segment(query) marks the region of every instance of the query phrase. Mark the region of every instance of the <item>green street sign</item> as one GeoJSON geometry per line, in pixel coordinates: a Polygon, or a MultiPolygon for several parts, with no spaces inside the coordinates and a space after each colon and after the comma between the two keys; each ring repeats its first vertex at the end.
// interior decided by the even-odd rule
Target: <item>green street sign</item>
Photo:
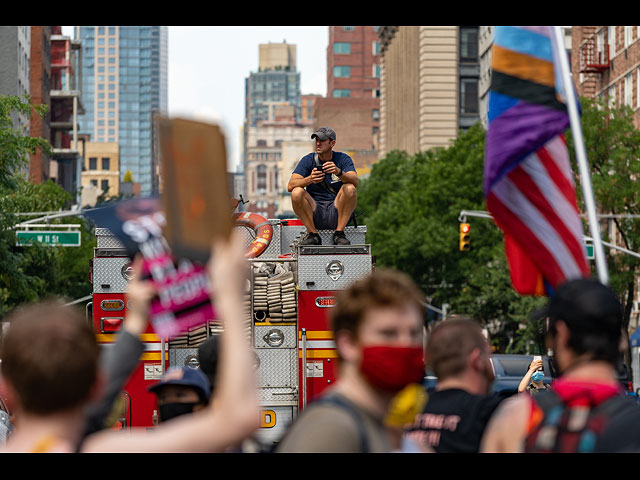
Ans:
{"type": "Polygon", "coordinates": [[[595,258],[594,255],[594,248],[593,244],[588,244],[584,247],[586,247],[587,259],[591,259],[590,260],[595,258]]]}
{"type": "Polygon", "coordinates": [[[46,246],[52,246],[75,247],[81,245],[81,231],[17,231],[16,234],[17,246],[30,246],[36,243],[46,246]]]}

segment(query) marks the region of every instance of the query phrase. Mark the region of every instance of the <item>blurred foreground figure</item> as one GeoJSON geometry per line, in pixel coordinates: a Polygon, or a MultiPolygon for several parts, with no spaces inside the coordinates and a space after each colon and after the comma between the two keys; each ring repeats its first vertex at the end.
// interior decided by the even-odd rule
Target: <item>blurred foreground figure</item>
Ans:
{"type": "MultiPolygon", "coordinates": [[[[225,326],[221,338],[217,388],[208,407],[162,424],[149,433],[144,428],[124,432],[102,431],[84,438],[83,433],[86,423],[86,405],[100,393],[101,383],[98,364],[99,349],[94,334],[79,311],[53,302],[31,305],[18,310],[9,318],[11,325],[2,345],[3,383],[15,415],[16,427],[4,450],[15,452],[202,452],[221,451],[242,441],[258,427],[259,414],[255,389],[253,361],[244,329],[241,309],[246,266],[242,239],[234,237],[228,242],[218,242],[213,249],[209,270],[216,309],[225,326]]],[[[140,291],[135,282],[143,283],[136,277],[131,292],[140,291]]]]}
{"type": "Polygon", "coordinates": [[[550,300],[546,312],[549,319],[547,346],[553,350],[559,378],[554,381],[552,389],[534,394],[522,393],[505,401],[491,420],[484,437],[482,452],[544,452],[567,453],[608,452],[640,452],[640,407],[626,396],[617,380],[616,369],[620,355],[623,310],[620,303],[611,289],[590,278],[566,282],[550,300]]]}
{"type": "Polygon", "coordinates": [[[309,405],[279,444],[275,452],[335,452],[354,453],[389,452],[394,449],[390,441],[390,433],[384,421],[395,395],[408,385],[421,381],[424,377],[423,348],[423,296],[408,277],[397,272],[377,271],[371,275],[353,283],[349,289],[340,292],[332,313],[332,326],[339,358],[339,379],[333,388],[309,405]]]}
{"type": "Polygon", "coordinates": [[[503,398],[489,393],[494,377],[492,366],[490,362],[490,347],[482,332],[479,323],[469,318],[453,317],[445,320],[436,325],[428,335],[427,352],[428,362],[438,379],[437,388],[430,394],[424,410],[415,419],[405,435],[424,448],[431,448],[438,453],[478,453],[480,446],[480,442],[488,421],[503,398]]]}

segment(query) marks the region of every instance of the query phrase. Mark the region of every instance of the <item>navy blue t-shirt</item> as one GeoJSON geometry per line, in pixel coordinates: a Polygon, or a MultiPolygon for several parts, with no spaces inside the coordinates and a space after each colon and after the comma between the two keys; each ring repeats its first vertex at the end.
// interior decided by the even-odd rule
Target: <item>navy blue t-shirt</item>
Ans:
{"type": "MultiPolygon", "coordinates": [[[[311,153],[301,158],[293,173],[301,175],[303,177],[308,177],[316,166],[314,158],[315,154],[311,153]]],[[[317,201],[333,201],[336,196],[319,184],[312,184],[306,187],[307,192],[317,201]]],[[[339,169],[342,168],[343,172],[356,171],[353,161],[350,156],[345,153],[333,151],[332,161],[339,169]]],[[[342,181],[339,180],[337,176],[326,174],[324,182],[328,183],[337,193],[342,185],[342,181]]]]}

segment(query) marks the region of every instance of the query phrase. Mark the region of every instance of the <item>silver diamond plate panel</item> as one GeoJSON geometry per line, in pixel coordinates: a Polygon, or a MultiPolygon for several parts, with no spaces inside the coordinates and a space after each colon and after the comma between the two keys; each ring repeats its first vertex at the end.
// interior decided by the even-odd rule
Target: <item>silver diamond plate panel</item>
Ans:
{"type": "Polygon", "coordinates": [[[122,268],[130,262],[129,257],[96,257],[93,261],[93,289],[94,293],[126,293],[128,282],[122,274],[122,268]],[[102,286],[109,285],[108,288],[102,286]]]}
{"type": "MultiPolygon", "coordinates": [[[[292,253],[292,244],[301,239],[306,232],[306,228],[304,226],[294,225],[282,227],[282,253],[292,253]]],[[[345,227],[345,235],[352,245],[361,245],[365,244],[366,226],[360,226],[356,227],[350,226],[345,227]]],[[[322,245],[333,245],[333,230],[319,230],[318,232],[322,241],[322,245]]]]}
{"type": "Polygon", "coordinates": [[[96,228],[95,232],[97,239],[97,248],[124,248],[124,246],[111,231],[105,228],[96,228]]]}
{"type": "Polygon", "coordinates": [[[264,387],[296,387],[298,375],[298,348],[292,349],[256,348],[254,351],[258,357],[259,363],[257,371],[257,385],[259,388],[264,387]]]}
{"type": "Polygon", "coordinates": [[[298,403],[298,389],[295,387],[262,387],[257,389],[258,402],[262,405],[272,405],[277,403],[292,402],[298,403]]]}
{"type": "Polygon", "coordinates": [[[371,273],[372,267],[372,260],[370,252],[369,254],[317,255],[300,255],[298,258],[298,284],[301,290],[339,290],[346,289],[351,283],[362,278],[371,273]],[[327,268],[331,263],[337,261],[342,263],[342,274],[334,280],[330,276],[327,272],[327,268]]]}
{"type": "MultiPolygon", "coordinates": [[[[365,244],[366,226],[361,226],[355,227],[351,226],[347,226],[344,231],[346,238],[350,241],[352,245],[361,245],[365,244]]],[[[318,232],[320,236],[322,241],[322,245],[333,245],[333,230],[319,230],[318,232]]]]}
{"type": "Polygon", "coordinates": [[[198,348],[169,348],[169,367],[174,367],[195,366],[197,365],[199,369],[198,348]]]}
{"type": "Polygon", "coordinates": [[[262,326],[264,325],[255,325],[255,347],[260,348],[269,348],[273,349],[278,348],[297,348],[297,328],[293,325],[282,326],[274,325],[262,326]],[[283,338],[283,343],[278,346],[271,346],[266,342],[265,338],[270,332],[276,330],[282,332],[283,338]]]}

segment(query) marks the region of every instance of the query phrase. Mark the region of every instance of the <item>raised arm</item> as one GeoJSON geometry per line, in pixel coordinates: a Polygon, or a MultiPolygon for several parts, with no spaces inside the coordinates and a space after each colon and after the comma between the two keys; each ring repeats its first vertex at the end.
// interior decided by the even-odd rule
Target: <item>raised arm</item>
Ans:
{"type": "Polygon", "coordinates": [[[150,434],[143,429],[136,429],[129,433],[115,432],[100,432],[88,438],[83,448],[85,452],[217,452],[239,443],[254,432],[259,427],[259,412],[256,391],[254,363],[243,322],[244,318],[242,310],[244,287],[248,265],[244,257],[244,243],[236,231],[229,242],[218,241],[212,250],[212,260],[209,265],[212,288],[212,298],[217,315],[223,322],[224,330],[220,340],[219,381],[209,407],[202,411],[174,419],[158,426],[150,434]]]}

